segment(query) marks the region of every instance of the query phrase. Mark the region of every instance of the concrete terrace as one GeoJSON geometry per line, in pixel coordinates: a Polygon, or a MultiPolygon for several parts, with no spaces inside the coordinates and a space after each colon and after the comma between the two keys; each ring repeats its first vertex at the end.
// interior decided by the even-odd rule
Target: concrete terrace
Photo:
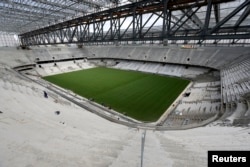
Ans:
{"type": "MultiPolygon", "coordinates": [[[[232,114],[242,108],[248,112],[248,103],[236,99],[233,102],[245,104],[234,106],[230,97],[241,94],[237,92],[242,90],[232,85],[240,79],[244,85],[250,79],[243,74],[235,79],[228,79],[230,75],[238,75],[236,66],[245,67],[250,62],[242,58],[242,62],[238,59],[241,55],[236,54],[241,48],[234,48],[230,52],[228,48],[202,48],[188,51],[189,56],[183,57],[182,49],[174,58],[174,53],[178,48],[157,49],[152,47],[147,50],[135,47],[131,49],[124,47],[118,48],[112,47],[91,47],[80,50],[76,48],[60,47],[39,47],[28,50],[18,50],[14,48],[0,48],[0,131],[1,137],[0,150],[0,166],[7,167],[19,166],[24,167],[48,167],[52,166],[75,167],[81,166],[92,167],[115,167],[140,166],[141,158],[141,137],[146,129],[146,134],[144,150],[144,167],[163,166],[184,167],[182,166],[195,167],[207,166],[207,150],[250,150],[250,131],[249,126],[242,126],[238,127],[223,123],[222,119],[199,128],[184,130],[158,131],[154,129],[142,127],[132,128],[109,121],[76,105],[46,88],[21,76],[11,68],[28,64],[36,63],[37,59],[43,60],[73,59],[78,57],[113,58],[107,61],[112,65],[113,59],[126,58],[125,53],[130,55],[129,59],[136,60],[155,60],[144,64],[130,62],[130,67],[147,72],[165,71],[156,63],[167,62],[165,73],[181,76],[187,76],[180,65],[202,65],[198,67],[192,67],[189,71],[203,69],[197,75],[207,73],[207,67],[211,67],[219,70],[223,69],[219,74],[219,80],[215,79],[205,81],[201,79],[190,88],[191,96],[182,99],[180,105],[174,110],[186,113],[185,104],[200,117],[211,113],[216,114],[225,109],[228,115],[223,115],[223,119],[229,118],[233,121],[237,116],[232,114]],[[228,89],[235,89],[234,93],[227,94],[222,91],[222,97],[219,90],[221,85],[220,77],[228,89]],[[207,54],[200,54],[196,59],[194,53],[200,50],[210,50],[207,54]],[[163,57],[152,56],[153,50],[163,57]],[[48,92],[49,98],[44,98],[43,91],[48,92]],[[177,67],[169,63],[178,63],[177,67]],[[226,104],[221,106],[220,100],[226,104]],[[223,61],[226,54],[230,55],[223,61]],[[212,54],[208,63],[207,58],[212,54]],[[143,52],[149,56],[145,57],[143,52]],[[232,60],[236,63],[231,64],[232,60]],[[204,106],[208,109],[203,110],[204,106]],[[186,62],[189,57],[190,61],[186,62]],[[232,107],[228,107],[229,103],[232,107]]],[[[39,75],[46,75],[93,67],[95,65],[82,62],[85,60],[77,60],[75,64],[72,60],[68,63],[59,61],[57,67],[47,63],[42,65],[43,68],[35,67],[31,73],[34,79],[39,80],[39,75]]],[[[183,121],[178,122],[181,118],[173,117],[172,122],[177,121],[176,125],[182,125],[183,121]]],[[[126,60],[122,60],[121,64],[117,64],[118,68],[126,67],[126,60]]],[[[243,93],[247,92],[247,85],[242,86],[243,93]]],[[[197,117],[190,117],[190,123],[194,122],[197,117]]],[[[244,54],[249,56],[249,51],[245,47],[244,54]]]]}

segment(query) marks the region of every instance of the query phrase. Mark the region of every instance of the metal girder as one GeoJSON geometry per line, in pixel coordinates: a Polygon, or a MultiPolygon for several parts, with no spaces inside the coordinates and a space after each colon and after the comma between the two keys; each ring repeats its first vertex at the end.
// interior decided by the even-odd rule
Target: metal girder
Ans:
{"type": "Polygon", "coordinates": [[[163,6],[164,6],[163,11],[163,21],[162,30],[162,34],[163,38],[166,37],[166,39],[169,34],[168,32],[170,31],[171,17],[171,11],[168,11],[167,9],[167,5],[169,0],[165,1],[166,0],[162,0],[163,6]]]}
{"type": "Polygon", "coordinates": [[[187,9],[181,9],[181,10],[183,14],[175,24],[174,22],[174,24],[170,30],[171,31],[173,31],[172,35],[173,33],[174,35],[176,31],[177,32],[188,20],[192,20],[191,19],[200,8],[202,6],[198,6],[197,8],[198,3],[196,3],[198,2],[194,3],[187,9]],[[194,8],[196,7],[195,11],[193,11],[193,7],[194,8]],[[178,27],[175,29],[173,28],[178,25],[178,27]],[[179,26],[178,24],[179,23],[182,22],[179,26]],[[182,20],[185,19],[184,21],[182,20]]]}
{"type": "MultiPolygon", "coordinates": [[[[122,6],[116,8],[103,11],[92,14],[75,19],[54,25],[53,28],[59,28],[71,26],[75,26],[78,24],[82,24],[85,22],[93,21],[93,19],[99,20],[110,19],[109,17],[110,13],[115,13],[114,16],[117,17],[125,17],[132,14],[131,9],[135,7],[133,6],[139,6],[144,5],[142,9],[138,7],[136,12],[147,13],[151,13],[157,11],[162,11],[163,9],[163,4],[157,1],[149,0],[143,0],[145,1],[140,1],[136,3],[122,6]],[[96,16],[98,17],[93,17],[96,16]]],[[[177,2],[175,1],[170,1],[168,4],[168,9],[172,11],[180,9],[187,9],[193,6],[194,3],[198,7],[207,5],[206,1],[186,0],[181,0],[177,2]],[[175,7],[178,6],[180,7],[175,7]]],[[[216,3],[223,2],[227,2],[232,0],[213,0],[213,3],[218,4],[216,3]]],[[[43,28],[44,31],[47,28],[43,28]]]]}
{"type": "Polygon", "coordinates": [[[88,6],[89,7],[99,8],[103,6],[103,3],[99,3],[99,2],[103,2],[105,1],[101,1],[97,2],[99,1],[84,0],[69,0],[71,1],[79,3],[81,3],[88,6]]]}
{"type": "Polygon", "coordinates": [[[195,25],[199,28],[202,28],[204,26],[202,22],[199,18],[194,12],[191,8],[191,10],[187,12],[187,11],[187,9],[181,11],[184,13],[185,13],[186,11],[188,15],[192,15],[190,14],[194,13],[190,19],[194,24],[195,25]]]}
{"type": "Polygon", "coordinates": [[[248,15],[249,17],[250,11],[250,5],[248,5],[241,16],[240,17],[235,24],[235,27],[238,28],[241,23],[245,20],[248,15]]]}
{"type": "Polygon", "coordinates": [[[240,23],[248,17],[247,13],[248,11],[249,0],[246,1],[233,8],[232,12],[222,17],[218,10],[221,3],[227,3],[231,1],[227,0],[178,0],[180,1],[162,0],[157,1],[149,0],[146,0],[137,2],[87,15],[82,17],[29,32],[25,33],[19,35],[23,45],[55,44],[74,43],[95,43],[106,42],[127,41],[179,40],[196,40],[201,41],[215,39],[213,40],[224,39],[250,39],[250,25],[241,26],[240,23]],[[240,11],[245,8],[244,15],[238,19],[237,31],[234,25],[228,25],[224,26],[224,24],[240,11]],[[213,16],[217,24],[210,24],[210,20],[213,16]],[[202,21],[198,16],[202,11],[204,19],[202,21]],[[211,15],[212,7],[214,8],[214,16],[211,15]],[[205,11],[200,9],[203,7],[207,9],[205,11]]]}
{"type": "MultiPolygon", "coordinates": [[[[174,24],[178,21],[179,21],[179,23],[178,25],[177,23],[177,26],[181,26],[179,25],[182,24],[183,23],[181,20],[180,22],[179,19],[179,18],[174,15],[170,14],[172,13],[169,9],[167,16],[168,14],[168,18],[167,19],[169,23],[170,26],[172,22],[172,24],[174,24]]],[[[187,29],[192,29],[192,26],[188,25],[189,24],[184,23],[183,26],[182,28],[187,29]]],[[[154,14],[161,17],[162,16],[158,13],[154,12],[151,14],[154,14]]],[[[164,15],[163,14],[162,19],[164,19],[164,15]]],[[[164,23],[163,24],[164,26],[164,23]]]]}
{"type": "Polygon", "coordinates": [[[206,33],[209,27],[209,23],[211,14],[212,4],[212,0],[208,0],[207,11],[204,25],[203,30],[201,35],[204,36],[206,33]]]}
{"type": "Polygon", "coordinates": [[[220,4],[214,4],[213,6],[214,10],[215,19],[216,21],[216,25],[220,20],[220,4]]]}
{"type": "Polygon", "coordinates": [[[216,30],[217,32],[219,28],[229,20],[240,11],[245,7],[249,5],[250,4],[250,0],[247,0],[239,6],[226,17],[222,20],[214,27],[211,29],[210,34],[212,34],[216,32],[216,30]]]}

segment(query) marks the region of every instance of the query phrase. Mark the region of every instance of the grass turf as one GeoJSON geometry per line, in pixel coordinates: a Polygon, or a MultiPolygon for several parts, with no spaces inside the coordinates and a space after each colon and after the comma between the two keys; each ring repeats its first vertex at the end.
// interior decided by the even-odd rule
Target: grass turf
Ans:
{"type": "Polygon", "coordinates": [[[189,81],[178,78],[168,77],[132,71],[127,71],[100,67],[84,70],[44,77],[44,79],[66,89],[72,90],[75,93],[84,97],[93,99],[98,103],[110,107],[116,111],[141,121],[156,121],[166,110],[189,83],[189,81]]]}

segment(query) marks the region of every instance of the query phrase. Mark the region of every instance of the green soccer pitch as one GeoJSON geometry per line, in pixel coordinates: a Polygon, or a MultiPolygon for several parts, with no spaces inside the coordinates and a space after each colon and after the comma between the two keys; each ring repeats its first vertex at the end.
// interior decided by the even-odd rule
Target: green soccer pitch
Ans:
{"type": "Polygon", "coordinates": [[[186,87],[189,83],[189,81],[183,79],[158,75],[139,72],[114,69],[101,67],[100,67],[90,69],[77,71],[44,77],[44,79],[57,85],[63,88],[68,89],[81,96],[91,99],[100,104],[102,104],[115,110],[116,111],[141,121],[150,122],[156,121],[166,110],[186,87]]]}

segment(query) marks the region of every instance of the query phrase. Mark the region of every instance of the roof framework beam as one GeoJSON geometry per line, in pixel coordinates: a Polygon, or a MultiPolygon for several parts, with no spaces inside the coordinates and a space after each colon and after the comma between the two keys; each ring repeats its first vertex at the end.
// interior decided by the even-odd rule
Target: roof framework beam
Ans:
{"type": "MultiPolygon", "coordinates": [[[[189,19],[194,23],[194,26],[195,24],[198,28],[202,28],[203,27],[203,23],[202,22],[199,18],[194,12],[192,9],[186,13],[189,15],[191,15],[193,16],[189,19]],[[193,12],[195,14],[192,15],[192,14],[193,12]]],[[[188,10],[186,9],[182,10],[182,12],[184,13],[188,10]]]]}
{"type": "Polygon", "coordinates": [[[249,17],[250,11],[250,5],[248,5],[241,16],[239,18],[235,24],[236,29],[238,26],[239,28],[239,26],[247,17],[248,15],[249,17]]]}
{"type": "MultiPolygon", "coordinates": [[[[173,20],[170,20],[170,23],[174,24],[180,19],[174,15],[171,15],[171,19],[173,20]]],[[[192,29],[192,27],[186,23],[184,23],[182,29],[183,28],[184,29],[192,29]]],[[[156,12],[151,13],[161,17],[163,20],[164,18],[164,16],[162,16],[158,13],[156,12]]],[[[176,25],[179,26],[181,26],[179,25],[183,23],[182,21],[178,21],[180,22],[176,25]]],[[[168,12],[171,13],[171,11],[168,12]]]]}
{"type": "MultiPolygon", "coordinates": [[[[240,26],[235,30],[234,24],[224,24],[229,20],[245,8],[249,4],[249,0],[242,3],[237,6],[232,8],[231,13],[223,15],[222,19],[216,24],[210,20],[211,18],[216,20],[215,16],[211,14],[213,6],[219,4],[230,1],[231,0],[200,0],[202,1],[193,0],[163,1],[145,0],[134,3],[97,12],[64,22],[41,28],[36,30],[21,34],[19,37],[21,38],[24,45],[42,44],[75,43],[93,43],[121,41],[128,41],[165,40],[197,40],[202,41],[214,39],[240,39],[238,38],[250,39],[249,33],[250,29],[250,24],[245,26],[240,26]],[[202,21],[199,16],[199,15],[202,11],[202,21]],[[126,20],[126,27],[123,26],[125,21],[126,20]],[[200,20],[201,24],[197,24],[200,20]]],[[[219,15],[218,13],[214,15],[219,15]]]]}
{"type": "Polygon", "coordinates": [[[233,11],[222,20],[213,28],[212,29],[210,32],[210,34],[212,34],[218,31],[221,26],[223,25],[234,16],[240,11],[244,8],[250,4],[250,0],[247,0],[244,2],[233,11]]]}
{"type": "Polygon", "coordinates": [[[212,0],[208,0],[207,10],[206,14],[205,21],[202,33],[201,35],[204,36],[206,33],[209,27],[209,23],[211,14],[212,4],[212,0]]]}
{"type": "MultiPolygon", "coordinates": [[[[188,10],[184,15],[188,17],[175,29],[174,28],[175,25],[173,26],[171,30],[174,30],[172,34],[175,34],[187,21],[191,19],[191,18],[200,8],[199,6],[194,12],[193,10],[191,14],[188,10]]],[[[182,21],[182,18],[181,19],[182,21]]]]}
{"type": "MultiPolygon", "coordinates": [[[[71,1],[79,3],[81,3],[88,6],[89,7],[95,8],[98,9],[103,6],[103,3],[98,3],[98,1],[84,0],[69,0],[71,1]]],[[[99,1],[102,2],[104,1],[99,1]]]]}
{"type": "Polygon", "coordinates": [[[214,4],[213,6],[214,10],[214,13],[216,24],[220,21],[220,4],[214,4]]]}

